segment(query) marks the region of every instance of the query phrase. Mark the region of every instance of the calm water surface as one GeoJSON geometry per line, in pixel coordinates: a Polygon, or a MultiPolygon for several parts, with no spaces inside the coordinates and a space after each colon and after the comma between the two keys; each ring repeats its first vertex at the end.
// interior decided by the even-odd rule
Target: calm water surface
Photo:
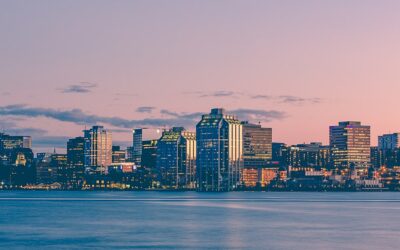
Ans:
{"type": "Polygon", "coordinates": [[[250,192],[230,193],[204,193],[186,192],[182,193],[168,192],[85,192],[1,191],[0,196],[0,248],[5,249],[96,249],[103,248],[124,249],[133,248],[186,249],[190,248],[215,249],[400,249],[400,193],[254,193],[250,192]]]}

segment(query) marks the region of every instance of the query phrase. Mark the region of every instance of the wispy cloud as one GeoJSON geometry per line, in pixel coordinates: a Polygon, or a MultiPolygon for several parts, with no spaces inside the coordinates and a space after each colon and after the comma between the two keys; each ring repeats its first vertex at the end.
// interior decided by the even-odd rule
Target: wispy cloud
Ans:
{"type": "Polygon", "coordinates": [[[289,95],[282,95],[278,96],[264,95],[260,94],[258,95],[250,95],[248,96],[252,99],[256,99],[269,100],[280,103],[291,104],[299,105],[306,104],[318,104],[322,102],[324,100],[321,98],[310,98],[297,96],[289,95]]]}
{"type": "Polygon", "coordinates": [[[284,119],[288,116],[285,112],[273,110],[269,110],[249,109],[235,109],[237,110],[232,110],[227,112],[237,115],[240,120],[245,120],[254,122],[258,121],[263,122],[270,122],[274,120],[280,120],[284,119]]]}
{"type": "Polygon", "coordinates": [[[201,98],[210,97],[237,97],[243,94],[242,93],[238,92],[223,90],[220,90],[216,91],[209,91],[211,92],[203,91],[198,91],[188,92],[184,92],[184,94],[187,94],[194,95],[201,98]]]}
{"type": "Polygon", "coordinates": [[[323,100],[320,98],[305,98],[296,96],[284,95],[278,97],[280,102],[287,103],[293,104],[291,103],[297,104],[312,103],[316,104],[321,102],[323,100]]]}
{"type": "Polygon", "coordinates": [[[28,127],[19,127],[16,122],[9,120],[11,119],[3,120],[5,119],[0,119],[0,132],[3,132],[14,135],[28,135],[33,136],[38,135],[42,135],[47,133],[47,131],[43,129],[28,127]]]}
{"type": "MultiPolygon", "coordinates": [[[[129,129],[134,127],[147,126],[157,127],[166,126],[170,127],[175,126],[186,126],[190,127],[195,125],[200,119],[203,113],[199,112],[190,113],[182,112],[181,113],[167,110],[161,110],[160,113],[169,116],[166,118],[148,118],[135,120],[131,120],[119,117],[108,117],[88,114],[79,109],[65,110],[60,110],[48,108],[43,108],[31,107],[24,105],[11,105],[0,107],[0,115],[31,117],[45,117],[65,122],[69,122],[80,125],[108,124],[109,125],[120,128],[127,128],[129,129]]],[[[285,112],[272,110],[242,109],[235,109],[227,112],[238,115],[239,118],[252,121],[268,121],[284,119],[286,116],[285,112]]]]}
{"type": "Polygon", "coordinates": [[[313,98],[297,96],[289,95],[270,95],[261,93],[259,94],[255,94],[243,92],[239,92],[224,90],[220,90],[218,91],[212,91],[208,92],[204,91],[200,91],[184,92],[184,94],[188,94],[193,95],[200,98],[210,97],[211,98],[231,97],[232,98],[242,98],[254,100],[262,100],[274,102],[278,103],[293,104],[297,105],[308,104],[317,104],[322,102],[323,100],[322,98],[318,98],[312,97],[313,98]]]}
{"type": "Polygon", "coordinates": [[[155,107],[147,106],[141,106],[142,107],[138,107],[136,110],[136,112],[141,113],[151,113],[156,109],[155,107]]]}
{"type": "Polygon", "coordinates": [[[259,95],[250,95],[248,96],[252,99],[260,99],[269,100],[275,98],[272,96],[266,95],[262,95],[263,94],[259,95]]]}
{"type": "Polygon", "coordinates": [[[87,93],[92,92],[92,90],[98,86],[96,83],[86,82],[79,82],[81,83],[77,84],[70,85],[62,89],[60,89],[62,93],[87,93]]]}

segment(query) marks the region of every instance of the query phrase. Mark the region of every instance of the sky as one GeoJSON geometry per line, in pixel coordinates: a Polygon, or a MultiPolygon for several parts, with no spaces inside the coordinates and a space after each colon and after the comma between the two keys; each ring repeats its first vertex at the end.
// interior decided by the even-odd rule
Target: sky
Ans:
{"type": "Polygon", "coordinates": [[[115,144],[128,145],[132,138],[131,128],[149,127],[148,138],[157,138],[156,129],[178,125],[193,131],[202,114],[214,107],[221,107],[245,120],[273,128],[273,140],[290,144],[318,141],[328,143],[329,126],[343,120],[358,120],[371,126],[371,141],[375,146],[379,134],[400,131],[400,121],[398,100],[400,89],[400,1],[339,0],[335,1],[268,1],[260,0],[180,1],[176,0],[164,1],[104,1],[100,0],[36,1],[0,1],[0,130],[16,135],[32,135],[35,151],[65,150],[66,139],[82,135],[82,130],[95,124],[104,126],[112,131],[115,144]]]}

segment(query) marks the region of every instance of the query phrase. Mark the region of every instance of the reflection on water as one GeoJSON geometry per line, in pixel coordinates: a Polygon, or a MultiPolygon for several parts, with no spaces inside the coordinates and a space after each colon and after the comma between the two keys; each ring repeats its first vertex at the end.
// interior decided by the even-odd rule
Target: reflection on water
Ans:
{"type": "Polygon", "coordinates": [[[184,193],[162,192],[0,192],[0,243],[2,248],[46,248],[50,249],[59,248],[71,249],[92,248],[191,248],[224,249],[228,248],[245,249],[253,248],[268,249],[397,249],[400,242],[400,225],[399,221],[400,193],[216,193],[202,193],[188,192],[184,193]]]}

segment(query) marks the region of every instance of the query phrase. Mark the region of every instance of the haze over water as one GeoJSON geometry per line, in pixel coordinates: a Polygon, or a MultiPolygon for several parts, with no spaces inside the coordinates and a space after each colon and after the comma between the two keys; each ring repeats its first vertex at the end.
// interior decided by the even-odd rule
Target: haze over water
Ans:
{"type": "Polygon", "coordinates": [[[1,247],[7,249],[21,249],[25,248],[48,249],[115,248],[121,249],[132,248],[165,248],[242,249],[398,249],[400,242],[400,225],[399,221],[400,193],[255,193],[247,192],[235,193],[152,192],[49,192],[1,191],[0,196],[0,237],[1,247]]]}

